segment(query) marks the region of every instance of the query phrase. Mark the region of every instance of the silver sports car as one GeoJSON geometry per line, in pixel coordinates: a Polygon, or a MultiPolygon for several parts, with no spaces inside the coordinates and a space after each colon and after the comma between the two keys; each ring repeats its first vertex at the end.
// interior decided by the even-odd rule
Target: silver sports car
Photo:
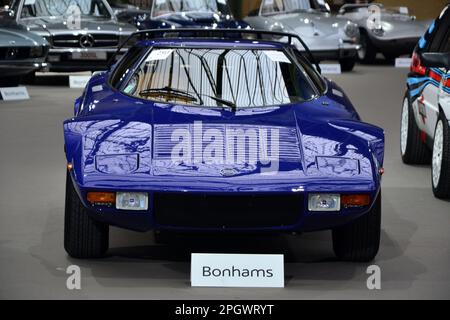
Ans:
{"type": "Polygon", "coordinates": [[[327,60],[338,60],[343,71],[349,71],[353,69],[357,56],[357,50],[359,47],[359,30],[356,24],[346,19],[337,17],[329,13],[323,11],[318,0],[263,0],[258,11],[253,12],[247,17],[244,20],[254,28],[263,30],[282,31],[299,34],[306,44],[307,44],[316,60],[320,61],[327,60]]]}
{"type": "Polygon", "coordinates": [[[47,67],[45,61],[49,47],[48,42],[43,38],[26,30],[26,29],[16,24],[7,10],[0,10],[0,86],[13,86],[17,85],[22,77],[37,70],[47,67]]]}
{"type": "Polygon", "coordinates": [[[9,10],[19,24],[47,39],[50,44],[50,50],[48,56],[49,71],[66,71],[101,70],[106,69],[108,60],[115,53],[117,49],[137,28],[127,23],[119,23],[106,0],[13,0],[9,10]]]}
{"type": "Polygon", "coordinates": [[[386,59],[394,59],[399,56],[406,54],[411,54],[420,38],[426,31],[431,21],[421,21],[408,14],[407,8],[386,8],[381,4],[370,4],[360,4],[346,5],[342,6],[338,16],[349,19],[358,24],[361,35],[361,47],[358,53],[359,59],[366,63],[372,63],[375,59],[378,52],[382,52],[386,59]]]}

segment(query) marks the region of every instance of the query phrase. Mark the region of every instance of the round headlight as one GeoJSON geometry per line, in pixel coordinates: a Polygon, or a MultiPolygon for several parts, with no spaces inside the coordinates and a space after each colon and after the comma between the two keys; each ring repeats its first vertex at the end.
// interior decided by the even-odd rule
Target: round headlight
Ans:
{"type": "Polygon", "coordinates": [[[345,33],[348,37],[353,38],[358,38],[360,35],[359,29],[357,25],[355,24],[356,23],[348,22],[345,27],[345,33]]]}
{"type": "Polygon", "coordinates": [[[31,47],[30,52],[30,57],[39,57],[43,56],[44,50],[42,46],[33,46],[35,47],[31,47]]]}
{"type": "Polygon", "coordinates": [[[384,35],[385,33],[385,32],[382,26],[380,26],[380,27],[372,29],[372,31],[375,35],[380,37],[384,35]]]}

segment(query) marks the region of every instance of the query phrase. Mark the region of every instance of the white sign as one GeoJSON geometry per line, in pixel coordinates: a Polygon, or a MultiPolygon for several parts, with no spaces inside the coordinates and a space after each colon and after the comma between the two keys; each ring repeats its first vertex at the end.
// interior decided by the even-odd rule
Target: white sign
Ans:
{"type": "Polygon", "coordinates": [[[87,84],[91,77],[92,76],[86,76],[73,75],[69,76],[69,87],[72,88],[85,88],[86,84],[87,84]]]}
{"type": "Polygon", "coordinates": [[[341,74],[341,68],[340,64],[321,64],[319,65],[322,71],[322,74],[341,74]]]}
{"type": "Polygon", "coordinates": [[[203,254],[193,253],[191,257],[191,285],[194,287],[269,287],[280,288],[284,287],[284,255],[254,254],[203,254]]]}
{"type": "Polygon", "coordinates": [[[150,54],[147,59],[146,61],[150,61],[163,60],[167,59],[172,53],[173,51],[173,49],[154,49],[150,54]]]}
{"type": "Polygon", "coordinates": [[[402,14],[407,15],[409,14],[409,10],[408,7],[401,6],[400,8],[399,6],[399,13],[402,14]]]}
{"type": "Polygon", "coordinates": [[[271,50],[266,50],[268,51],[264,51],[264,54],[274,62],[280,62],[287,63],[291,63],[291,62],[288,58],[283,52],[279,51],[271,50]]]}
{"type": "Polygon", "coordinates": [[[395,67],[398,68],[409,68],[411,66],[412,60],[411,58],[396,58],[395,63],[395,67]]]}
{"type": "Polygon", "coordinates": [[[21,100],[27,100],[29,99],[29,95],[26,87],[20,86],[18,87],[10,87],[0,88],[0,92],[1,96],[4,101],[21,100]]]}
{"type": "Polygon", "coordinates": [[[73,60],[106,60],[107,58],[107,53],[102,51],[82,51],[80,52],[73,52],[71,57],[72,57],[73,60]]]}

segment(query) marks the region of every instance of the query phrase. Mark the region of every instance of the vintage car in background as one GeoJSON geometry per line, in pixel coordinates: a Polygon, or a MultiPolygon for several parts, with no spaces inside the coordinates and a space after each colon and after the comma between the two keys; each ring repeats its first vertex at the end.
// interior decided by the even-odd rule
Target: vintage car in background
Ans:
{"type": "Polygon", "coordinates": [[[386,59],[392,60],[402,55],[411,54],[418,41],[426,30],[430,22],[417,20],[416,17],[409,15],[406,7],[394,9],[386,8],[381,4],[349,4],[341,7],[338,16],[349,19],[358,24],[361,35],[361,47],[358,52],[358,56],[361,61],[365,63],[374,63],[377,53],[382,53],[386,59]]]}
{"type": "Polygon", "coordinates": [[[156,0],[151,2],[149,7],[138,7],[126,9],[118,9],[117,17],[121,21],[132,23],[136,25],[139,29],[151,29],[181,27],[191,27],[234,28],[244,28],[249,26],[245,22],[234,19],[230,8],[226,0],[156,0]]]}
{"type": "Polygon", "coordinates": [[[324,7],[319,4],[316,0],[263,0],[259,10],[252,12],[249,16],[244,19],[250,26],[256,29],[294,33],[299,35],[308,45],[316,60],[320,61],[327,60],[338,60],[343,71],[351,71],[353,68],[357,59],[357,50],[359,47],[359,30],[356,24],[346,19],[334,16],[324,11],[324,7]]]}
{"type": "Polygon", "coordinates": [[[133,26],[118,21],[106,0],[78,0],[64,1],[42,0],[13,0],[10,7],[9,11],[17,23],[25,27],[29,30],[47,39],[50,44],[50,48],[47,61],[50,71],[61,71],[65,72],[91,70],[102,70],[106,68],[108,59],[114,54],[119,46],[137,29],[133,26]]]}
{"type": "Polygon", "coordinates": [[[334,252],[339,259],[349,261],[370,261],[377,255],[380,239],[381,203],[381,179],[384,155],[384,131],[380,128],[363,122],[347,96],[339,86],[320,75],[306,57],[296,44],[302,43],[298,35],[245,29],[189,29],[141,31],[135,35],[139,40],[120,61],[105,72],[94,75],[87,85],[82,96],[75,101],[74,116],[64,122],[65,151],[67,167],[64,245],[69,255],[78,258],[94,258],[103,256],[108,248],[108,230],[111,225],[142,232],[149,231],[204,233],[302,232],[332,229],[334,252]]]}
{"type": "Polygon", "coordinates": [[[450,198],[450,9],[448,5],[430,26],[428,30],[418,43],[413,55],[411,70],[407,80],[407,89],[402,107],[401,128],[401,153],[404,164],[432,164],[431,177],[433,193],[437,198],[450,198]]]}
{"type": "Polygon", "coordinates": [[[48,42],[42,37],[36,34],[27,31],[24,27],[17,25],[14,19],[7,10],[0,11],[0,86],[15,86],[20,82],[21,78],[35,71],[47,67],[45,62],[49,48],[48,42]]]}

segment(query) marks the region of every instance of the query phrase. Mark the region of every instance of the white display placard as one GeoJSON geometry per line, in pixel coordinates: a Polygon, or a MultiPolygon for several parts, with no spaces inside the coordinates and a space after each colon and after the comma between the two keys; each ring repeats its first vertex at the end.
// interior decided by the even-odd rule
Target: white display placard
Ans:
{"type": "Polygon", "coordinates": [[[410,68],[412,61],[412,59],[410,58],[396,58],[395,63],[395,67],[398,68],[410,68]]]}
{"type": "Polygon", "coordinates": [[[267,50],[262,52],[274,62],[280,62],[287,63],[291,63],[291,62],[285,54],[284,52],[272,50],[267,50]]]}
{"type": "Polygon", "coordinates": [[[265,287],[280,288],[284,287],[284,255],[258,254],[207,254],[193,253],[191,256],[191,286],[196,287],[265,287]]]}
{"type": "Polygon", "coordinates": [[[1,96],[4,101],[24,100],[28,100],[30,98],[26,87],[22,86],[17,86],[19,87],[8,87],[0,88],[0,92],[1,96]]]}
{"type": "Polygon", "coordinates": [[[175,50],[171,49],[154,49],[150,54],[147,59],[146,61],[151,61],[164,60],[168,58],[172,53],[175,50]]]}
{"type": "Polygon", "coordinates": [[[322,74],[340,74],[342,73],[340,64],[319,64],[320,67],[322,71],[322,74]]]}
{"type": "Polygon", "coordinates": [[[86,84],[87,84],[91,77],[91,76],[72,75],[70,75],[69,78],[69,87],[72,88],[85,88],[86,84]]]}

